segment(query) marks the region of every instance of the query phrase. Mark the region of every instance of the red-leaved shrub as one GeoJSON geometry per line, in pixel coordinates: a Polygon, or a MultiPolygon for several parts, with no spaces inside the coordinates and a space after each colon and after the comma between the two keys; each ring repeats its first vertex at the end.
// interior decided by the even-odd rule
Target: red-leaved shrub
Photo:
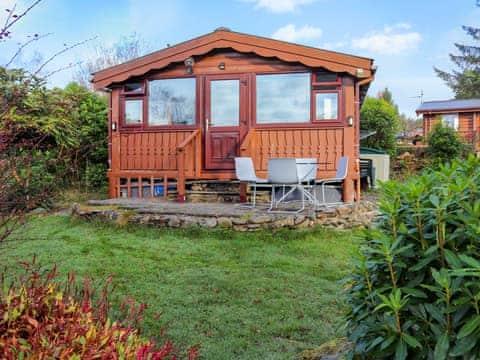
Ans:
{"type": "MultiPolygon", "coordinates": [[[[108,317],[109,307],[108,295],[111,289],[111,278],[105,285],[95,301],[87,278],[82,289],[74,287],[74,274],[70,275],[64,287],[56,281],[57,275],[56,269],[46,271],[34,263],[22,263],[26,272],[9,286],[5,277],[5,271],[0,275],[0,358],[13,359],[23,358],[28,359],[66,358],[87,359],[174,359],[173,346],[170,341],[160,346],[149,340],[142,339],[138,326],[145,305],[138,305],[131,298],[122,305],[126,317],[120,321],[113,321],[108,317]]],[[[191,349],[189,359],[196,358],[197,350],[191,349]]]]}

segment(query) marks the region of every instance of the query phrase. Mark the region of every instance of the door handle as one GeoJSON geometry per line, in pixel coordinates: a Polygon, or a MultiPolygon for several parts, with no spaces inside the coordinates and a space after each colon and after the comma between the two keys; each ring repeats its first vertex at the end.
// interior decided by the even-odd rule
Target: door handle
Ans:
{"type": "Polygon", "coordinates": [[[210,124],[209,118],[207,117],[205,118],[206,126],[206,130],[207,132],[210,124]]]}

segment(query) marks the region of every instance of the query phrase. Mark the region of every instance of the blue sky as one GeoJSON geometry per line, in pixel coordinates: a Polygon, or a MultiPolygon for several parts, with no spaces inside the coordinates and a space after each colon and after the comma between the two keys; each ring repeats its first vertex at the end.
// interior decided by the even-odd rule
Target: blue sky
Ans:
{"type": "MultiPolygon", "coordinates": [[[[24,54],[24,59],[29,60],[36,54],[46,59],[66,44],[71,44],[88,38],[99,36],[96,40],[75,49],[55,59],[49,69],[56,69],[70,63],[75,63],[92,56],[95,41],[111,44],[121,38],[135,32],[145,39],[152,51],[204,34],[220,26],[226,26],[236,31],[277,38],[309,45],[374,58],[378,69],[376,78],[368,94],[373,95],[386,86],[390,88],[401,111],[413,116],[419,100],[416,96],[423,90],[425,100],[445,99],[452,97],[452,93],[434,73],[433,66],[448,70],[452,68],[447,54],[452,51],[454,42],[471,42],[460,27],[464,24],[480,26],[480,10],[472,0],[268,0],[197,1],[193,0],[162,1],[143,0],[44,0],[13,29],[13,39],[0,44],[0,64],[4,64],[15,50],[16,43],[25,39],[28,34],[53,34],[32,44],[24,54]]],[[[51,76],[50,81],[52,85],[63,86],[72,79],[72,69],[51,76]]],[[[0,9],[12,6],[13,0],[0,0],[0,9]]],[[[33,1],[21,0],[16,2],[19,10],[33,1]]]]}

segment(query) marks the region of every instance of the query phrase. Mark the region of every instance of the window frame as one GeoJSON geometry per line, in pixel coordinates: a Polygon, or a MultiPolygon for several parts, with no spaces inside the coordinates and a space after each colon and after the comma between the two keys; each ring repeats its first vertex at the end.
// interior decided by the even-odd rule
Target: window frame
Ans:
{"type": "Polygon", "coordinates": [[[341,106],[343,97],[343,93],[341,87],[337,87],[333,89],[329,88],[327,89],[324,88],[312,89],[312,93],[311,114],[312,124],[321,124],[329,126],[344,126],[345,122],[342,120],[344,116],[343,115],[343,106],[341,106]],[[316,118],[317,107],[316,98],[316,94],[337,94],[337,119],[324,119],[320,120],[316,118]]]}
{"type": "Polygon", "coordinates": [[[198,127],[199,120],[200,104],[200,83],[199,76],[192,75],[182,76],[177,75],[165,76],[152,76],[146,79],[145,89],[146,91],[145,95],[144,120],[144,129],[147,130],[183,130],[194,129],[198,127]],[[183,125],[149,125],[149,110],[148,106],[149,100],[149,92],[148,81],[162,80],[183,79],[187,79],[189,78],[195,80],[195,117],[193,123],[189,125],[181,124],[183,125]]]}
{"type": "Polygon", "coordinates": [[[451,113],[444,113],[440,115],[440,119],[443,127],[444,126],[449,127],[456,131],[459,131],[460,127],[460,113],[456,113],[455,112],[451,113]],[[449,125],[449,123],[443,118],[445,117],[449,117],[450,115],[450,117],[455,116],[453,125],[455,125],[453,127],[449,125]]]}
{"type": "Polygon", "coordinates": [[[313,128],[346,127],[346,122],[344,118],[344,102],[343,79],[341,74],[337,74],[337,82],[314,82],[315,78],[315,74],[319,71],[308,69],[303,70],[274,72],[264,72],[252,73],[250,83],[252,84],[251,95],[250,99],[252,106],[251,110],[252,124],[255,128],[313,128]],[[299,122],[283,123],[279,122],[273,123],[257,123],[257,83],[256,79],[258,75],[294,74],[295,73],[309,73],[311,81],[310,84],[310,118],[308,122],[299,122]],[[338,98],[337,111],[338,119],[334,120],[316,120],[316,93],[320,93],[338,93],[338,98]]]}
{"type": "Polygon", "coordinates": [[[322,81],[316,81],[316,75],[319,73],[327,73],[328,75],[328,71],[314,70],[312,72],[312,88],[316,87],[329,86],[337,86],[341,85],[342,81],[341,75],[337,73],[333,73],[337,76],[335,81],[326,81],[320,82],[322,81]]]}
{"type": "Polygon", "coordinates": [[[124,83],[121,87],[119,98],[120,112],[120,129],[127,132],[150,131],[173,130],[190,130],[198,127],[199,119],[200,118],[199,113],[201,111],[200,100],[201,80],[199,76],[191,75],[184,76],[178,75],[171,75],[167,76],[163,75],[153,75],[140,81],[143,85],[143,92],[125,92],[124,83]],[[186,78],[193,78],[195,81],[195,116],[194,123],[190,125],[149,125],[149,107],[148,109],[149,100],[148,81],[168,79],[183,79],[186,78]],[[128,100],[143,100],[143,105],[142,109],[143,113],[143,119],[142,123],[134,124],[127,124],[125,120],[125,102],[128,100]]]}
{"type": "Polygon", "coordinates": [[[144,125],[145,121],[145,107],[146,103],[144,94],[127,95],[123,93],[123,85],[121,90],[119,102],[120,106],[120,128],[127,130],[135,130],[142,129],[144,125]],[[126,111],[126,102],[129,100],[142,100],[143,104],[142,107],[142,122],[133,124],[128,124],[125,119],[126,111]]]}
{"type": "Polygon", "coordinates": [[[310,109],[312,102],[312,89],[311,85],[312,77],[312,71],[306,70],[299,70],[297,71],[268,72],[261,72],[253,74],[251,83],[252,85],[252,98],[251,96],[252,110],[251,108],[252,113],[253,123],[256,128],[281,128],[304,127],[306,128],[311,127],[312,124],[311,109],[308,121],[304,122],[282,122],[260,123],[257,122],[257,76],[268,75],[277,75],[300,74],[310,74],[310,84],[309,88],[310,102],[310,109]]]}
{"type": "Polygon", "coordinates": [[[135,81],[133,80],[131,81],[126,81],[121,87],[121,95],[128,96],[144,96],[146,91],[145,86],[146,88],[146,84],[144,80],[139,80],[135,81]],[[126,86],[130,83],[137,83],[141,84],[141,91],[127,91],[125,90],[126,86]]]}

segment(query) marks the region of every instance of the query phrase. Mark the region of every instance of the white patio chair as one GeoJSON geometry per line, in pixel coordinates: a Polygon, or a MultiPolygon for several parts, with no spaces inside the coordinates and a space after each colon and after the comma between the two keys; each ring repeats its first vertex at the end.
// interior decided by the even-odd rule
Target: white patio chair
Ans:
{"type": "Polygon", "coordinates": [[[321,185],[322,201],[320,204],[316,198],[316,192],[313,188],[313,195],[315,198],[315,203],[320,206],[328,206],[340,204],[344,202],[338,202],[326,203],[326,196],[325,189],[327,184],[338,183],[343,183],[347,175],[348,171],[348,157],[340,157],[337,163],[337,169],[335,177],[315,180],[315,185],[321,185]]]}
{"type": "MultiPolygon", "coordinates": [[[[304,188],[308,188],[308,190],[311,190],[315,180],[316,180],[317,170],[317,158],[296,158],[297,172],[299,182],[304,183],[304,188]]],[[[310,202],[314,202],[314,198],[309,191],[305,191],[305,195],[310,202]]]]}
{"type": "Polygon", "coordinates": [[[303,185],[298,176],[297,162],[296,159],[282,158],[278,159],[269,159],[268,164],[268,180],[272,186],[271,203],[268,212],[291,213],[298,213],[304,210],[305,206],[305,191],[303,185]],[[295,211],[281,210],[274,210],[281,202],[285,203],[293,192],[299,188],[301,195],[301,208],[295,211]],[[279,199],[276,198],[276,191],[278,187],[282,187],[282,193],[279,199]],[[286,193],[285,191],[286,187],[290,188],[286,193]]]}
{"type": "Polygon", "coordinates": [[[268,184],[268,179],[258,178],[256,175],[254,166],[252,158],[248,157],[235,157],[235,166],[236,176],[239,181],[247,184],[253,186],[253,197],[251,203],[245,203],[240,205],[254,208],[256,204],[256,196],[257,184],[268,184]]]}

